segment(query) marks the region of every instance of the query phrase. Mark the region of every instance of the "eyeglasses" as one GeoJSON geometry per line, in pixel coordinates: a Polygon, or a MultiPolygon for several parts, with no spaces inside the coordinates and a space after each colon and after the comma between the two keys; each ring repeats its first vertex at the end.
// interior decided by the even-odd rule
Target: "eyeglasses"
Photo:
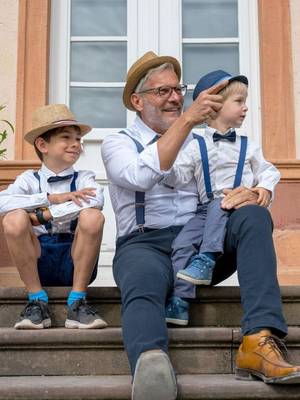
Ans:
{"type": "Polygon", "coordinates": [[[183,84],[178,85],[173,87],[169,86],[162,86],[155,88],[148,89],[138,92],[137,94],[149,93],[152,92],[156,95],[163,98],[169,98],[174,90],[176,94],[180,96],[184,96],[186,94],[187,90],[187,85],[183,84]]]}

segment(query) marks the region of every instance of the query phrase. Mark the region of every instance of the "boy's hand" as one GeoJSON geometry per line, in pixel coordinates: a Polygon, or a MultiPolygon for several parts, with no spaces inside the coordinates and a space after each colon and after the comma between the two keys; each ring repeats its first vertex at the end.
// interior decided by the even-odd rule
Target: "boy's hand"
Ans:
{"type": "Polygon", "coordinates": [[[260,206],[264,207],[268,207],[270,203],[271,198],[271,194],[272,195],[270,191],[262,187],[254,187],[256,188],[252,188],[251,191],[258,194],[258,197],[257,202],[260,206]]]}
{"type": "MultiPolygon", "coordinates": [[[[30,212],[28,213],[30,220],[31,224],[34,226],[40,226],[41,224],[38,220],[35,212],[30,212]]],[[[46,221],[50,221],[52,218],[52,217],[51,213],[49,209],[43,211],[43,217],[46,221]]]]}
{"type": "Polygon", "coordinates": [[[90,202],[88,197],[90,196],[95,197],[96,195],[96,189],[94,188],[86,188],[84,189],[72,192],[51,194],[48,195],[48,199],[51,204],[58,204],[63,203],[68,201],[72,201],[77,205],[81,207],[82,205],[81,199],[82,200],[87,203],[89,203],[90,202]]]}
{"type": "Polygon", "coordinates": [[[38,221],[35,213],[33,212],[29,212],[28,214],[30,219],[30,223],[31,221],[32,226],[37,226],[41,225],[39,221],[38,221]]]}

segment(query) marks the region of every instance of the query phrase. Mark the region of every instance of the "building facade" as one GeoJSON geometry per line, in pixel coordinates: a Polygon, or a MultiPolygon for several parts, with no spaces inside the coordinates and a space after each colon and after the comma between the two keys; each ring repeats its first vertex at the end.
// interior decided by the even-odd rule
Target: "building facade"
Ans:
{"type": "MultiPolygon", "coordinates": [[[[9,135],[5,145],[7,149],[7,160],[0,162],[0,185],[6,186],[25,168],[38,168],[39,164],[31,146],[23,142],[23,133],[30,128],[32,111],[38,106],[50,103],[67,103],[80,120],[94,125],[93,131],[84,138],[84,153],[77,166],[95,170],[99,181],[105,186],[106,203],[105,207],[106,225],[100,259],[100,266],[110,266],[114,251],[115,231],[113,214],[109,200],[106,177],[100,154],[101,142],[107,133],[119,130],[130,124],[134,117],[134,112],[126,111],[122,104],[121,95],[128,67],[143,53],[150,50],[162,55],[172,55],[179,59],[182,65],[184,83],[188,83],[187,106],[191,101],[191,93],[199,77],[212,69],[224,69],[234,74],[242,73],[249,77],[249,112],[244,127],[249,136],[262,144],[266,158],[271,161],[280,169],[282,176],[272,210],[275,226],[274,236],[279,264],[278,273],[281,284],[300,284],[300,272],[298,243],[300,238],[300,75],[300,30],[298,22],[300,17],[300,2],[295,0],[70,0],[0,0],[0,77],[0,103],[8,105],[0,118],[9,119],[16,127],[15,135],[9,135]]],[[[0,285],[1,276],[13,283],[17,277],[9,275],[11,263],[3,239],[1,241],[0,285]]]]}

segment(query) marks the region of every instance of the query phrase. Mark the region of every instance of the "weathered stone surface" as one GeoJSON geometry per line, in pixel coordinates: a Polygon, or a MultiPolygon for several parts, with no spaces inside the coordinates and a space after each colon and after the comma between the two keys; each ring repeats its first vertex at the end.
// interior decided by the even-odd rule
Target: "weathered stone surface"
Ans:
{"type": "MultiPolygon", "coordinates": [[[[63,377],[59,376],[45,377],[0,377],[0,400],[112,400],[130,400],[131,396],[131,376],[81,376],[63,377]]],[[[259,381],[236,381],[233,375],[215,375],[206,374],[204,375],[178,375],[178,400],[299,400],[299,385],[289,386],[267,385],[259,381]]]]}
{"type": "MultiPolygon", "coordinates": [[[[238,287],[214,287],[212,288],[202,287],[198,289],[197,298],[191,302],[190,322],[189,326],[225,326],[230,327],[239,325],[242,317],[242,308],[240,302],[240,292],[238,287]]],[[[91,304],[94,305],[111,327],[116,327],[121,325],[120,298],[120,291],[115,287],[93,287],[88,289],[88,297],[91,304]]],[[[9,327],[13,326],[20,313],[27,301],[26,291],[22,288],[0,288],[0,327],[9,327]]],[[[70,288],[46,288],[50,301],[50,309],[52,318],[53,326],[63,327],[66,316],[66,301],[70,288]]],[[[287,286],[281,288],[284,312],[289,325],[299,325],[300,305],[300,286],[287,286]]]]}

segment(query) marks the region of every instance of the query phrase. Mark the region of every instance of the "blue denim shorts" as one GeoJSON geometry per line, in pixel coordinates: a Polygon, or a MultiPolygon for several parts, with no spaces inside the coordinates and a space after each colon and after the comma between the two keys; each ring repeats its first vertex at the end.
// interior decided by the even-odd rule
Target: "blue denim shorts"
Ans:
{"type": "MultiPolygon", "coordinates": [[[[73,240],[73,235],[68,233],[61,233],[63,234],[41,235],[38,238],[41,248],[41,256],[38,260],[38,271],[42,287],[43,286],[72,286],[73,282],[73,278],[74,266],[71,251],[73,240]]],[[[90,281],[89,283],[93,282],[96,278],[98,265],[98,257],[90,281]]]]}

